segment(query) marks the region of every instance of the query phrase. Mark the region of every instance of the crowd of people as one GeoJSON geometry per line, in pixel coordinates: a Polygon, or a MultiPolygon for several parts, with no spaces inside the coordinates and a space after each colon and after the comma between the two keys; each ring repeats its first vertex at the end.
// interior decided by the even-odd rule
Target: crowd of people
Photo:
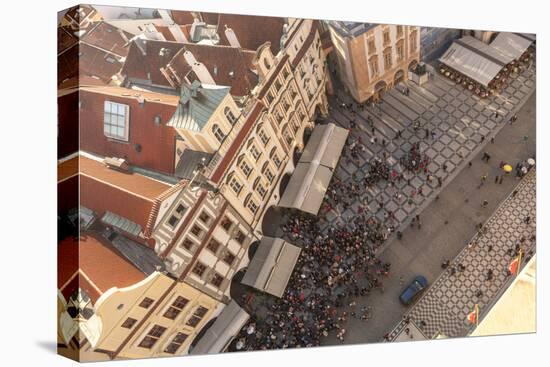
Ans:
{"type": "Polygon", "coordinates": [[[242,329],[236,340],[236,350],[278,349],[292,347],[305,347],[319,345],[321,338],[334,330],[338,339],[343,341],[346,333],[346,322],[351,318],[366,321],[370,318],[370,308],[366,306],[359,308],[352,299],[359,296],[364,296],[374,291],[383,291],[382,278],[389,275],[391,264],[382,262],[374,255],[374,249],[387,238],[383,226],[374,219],[359,215],[354,221],[354,228],[350,229],[343,225],[331,227],[324,233],[317,218],[303,214],[293,214],[283,226],[284,238],[290,242],[300,246],[302,251],[282,298],[271,302],[264,318],[251,321],[248,326],[242,329]],[[348,310],[341,310],[345,305],[348,310]]]}

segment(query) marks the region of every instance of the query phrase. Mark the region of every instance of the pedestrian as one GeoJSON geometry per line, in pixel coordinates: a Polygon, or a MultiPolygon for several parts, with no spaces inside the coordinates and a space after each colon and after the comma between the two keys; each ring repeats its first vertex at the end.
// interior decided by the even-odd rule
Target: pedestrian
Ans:
{"type": "Polygon", "coordinates": [[[531,219],[531,218],[529,215],[524,218],[524,222],[525,224],[529,224],[531,219]]]}
{"type": "Polygon", "coordinates": [[[472,162],[470,162],[472,161],[468,162],[468,167],[472,167],[472,162]]]}
{"type": "Polygon", "coordinates": [[[485,136],[481,136],[481,138],[480,142],[483,143],[485,139],[485,136]]]}
{"type": "Polygon", "coordinates": [[[483,200],[482,205],[483,209],[484,208],[488,205],[488,201],[487,200],[483,200]]]}
{"type": "Polygon", "coordinates": [[[493,248],[493,245],[488,245],[487,250],[489,252],[491,252],[493,248]]]}
{"type": "Polygon", "coordinates": [[[442,185],[442,181],[441,177],[437,177],[438,185],[440,188],[442,185]]]}
{"type": "Polygon", "coordinates": [[[402,238],[402,233],[401,231],[397,231],[396,233],[398,240],[401,240],[402,238]]]}
{"type": "Polygon", "coordinates": [[[493,145],[495,141],[494,137],[491,137],[491,142],[493,145]]]}
{"type": "Polygon", "coordinates": [[[503,177],[505,176],[501,175],[499,180],[499,184],[502,184],[503,182],[503,177]]]}
{"type": "Polygon", "coordinates": [[[429,129],[426,128],[425,131],[425,138],[428,138],[429,136],[429,129]]]}
{"type": "Polygon", "coordinates": [[[494,114],[495,119],[498,119],[499,118],[499,114],[498,111],[495,111],[495,116],[494,114]]]}

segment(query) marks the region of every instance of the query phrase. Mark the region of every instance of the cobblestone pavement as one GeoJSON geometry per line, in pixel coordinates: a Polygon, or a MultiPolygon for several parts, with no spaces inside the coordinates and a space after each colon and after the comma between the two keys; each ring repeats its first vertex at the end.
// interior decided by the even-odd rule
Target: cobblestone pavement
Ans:
{"type": "MultiPolygon", "coordinates": [[[[358,128],[352,129],[351,137],[362,141],[365,147],[356,162],[342,158],[334,176],[347,183],[363,178],[370,167],[369,161],[376,156],[382,158],[385,151],[388,165],[399,173],[403,172],[405,179],[390,187],[385,179],[370,188],[346,211],[340,203],[326,214],[326,226],[347,223],[358,214],[359,202],[368,202],[368,210],[383,223],[385,211],[391,211],[395,218],[393,224],[397,229],[406,226],[414,215],[420,212],[482,147],[492,137],[498,132],[529,97],[535,89],[535,67],[530,70],[525,70],[513,79],[501,94],[484,99],[480,99],[469,91],[436,74],[424,86],[408,83],[410,94],[406,96],[395,88],[386,93],[380,105],[356,111],[355,121],[358,128]],[[430,183],[426,174],[405,172],[398,162],[409,150],[412,145],[420,141],[420,150],[430,158],[428,169],[433,178],[430,183]],[[367,120],[369,116],[374,123],[374,136],[367,120]],[[421,126],[415,131],[413,123],[417,119],[421,126]],[[378,201],[383,202],[385,210],[378,210],[378,201]],[[396,138],[396,131],[401,131],[401,138],[396,138]],[[377,143],[370,143],[373,136],[377,138],[377,143]],[[442,179],[442,188],[438,183],[438,178],[442,179]],[[422,195],[416,194],[422,186],[422,195]],[[382,147],[382,139],[388,143],[382,147]],[[427,128],[431,133],[426,137],[427,128]],[[431,130],[436,134],[432,139],[431,130]]],[[[351,111],[341,106],[341,102],[350,103],[352,98],[342,93],[336,100],[332,98],[329,120],[347,128],[353,116],[351,111]]]]}
{"type": "MultiPolygon", "coordinates": [[[[525,255],[521,265],[525,265],[534,252],[536,241],[529,239],[536,231],[536,174],[533,168],[516,188],[517,194],[512,193],[500,206],[485,224],[486,233],[476,235],[452,262],[450,267],[435,281],[406,315],[414,327],[420,329],[427,338],[434,338],[440,334],[450,337],[462,337],[467,335],[472,327],[466,320],[467,314],[473,310],[476,302],[479,306],[481,319],[512,281],[514,277],[507,274],[507,268],[514,257],[508,251],[514,248],[523,236],[526,240],[522,246],[525,255]],[[462,272],[451,273],[450,268],[463,263],[467,268],[462,272]],[[487,269],[492,269],[495,277],[491,280],[486,279],[487,269]],[[532,220],[526,224],[523,219],[529,216],[532,220]],[[483,292],[481,297],[475,296],[478,290],[483,292]]],[[[402,320],[389,334],[389,340],[394,341],[403,340],[402,331],[409,326],[402,320]]]]}

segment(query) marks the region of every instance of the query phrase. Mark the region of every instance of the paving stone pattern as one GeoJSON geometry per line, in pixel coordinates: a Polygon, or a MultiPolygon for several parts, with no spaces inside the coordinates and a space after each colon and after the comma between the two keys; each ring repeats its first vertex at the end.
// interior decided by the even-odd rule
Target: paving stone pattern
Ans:
{"type": "MultiPolygon", "coordinates": [[[[482,100],[469,91],[436,74],[423,87],[408,82],[409,96],[405,95],[395,88],[385,93],[382,104],[357,110],[355,120],[357,127],[352,130],[351,137],[360,138],[366,149],[356,161],[341,159],[335,173],[336,178],[348,183],[355,179],[358,184],[370,167],[369,161],[375,156],[382,158],[386,151],[386,161],[391,168],[404,173],[405,179],[393,186],[382,180],[365,192],[360,199],[369,203],[369,211],[383,222],[383,211],[378,209],[377,200],[382,200],[386,210],[394,210],[395,219],[392,224],[397,228],[402,228],[441,191],[436,178],[441,177],[444,186],[477,152],[476,150],[508,122],[509,118],[527,99],[535,89],[535,67],[523,71],[499,94],[482,100]],[[415,142],[420,142],[421,151],[430,158],[429,170],[434,179],[428,183],[427,175],[404,172],[398,162],[415,142]],[[368,115],[374,122],[374,136],[378,138],[378,143],[371,143],[372,131],[367,121],[368,115]],[[435,138],[425,136],[425,128],[435,132],[435,138]],[[413,120],[418,120],[421,126],[416,132],[413,127],[413,120]],[[423,195],[412,193],[422,185],[423,195]],[[402,131],[401,138],[396,138],[396,131],[402,131]],[[388,142],[384,148],[381,144],[382,140],[388,142]],[[408,198],[412,197],[413,201],[410,206],[408,198]],[[500,117],[494,117],[497,110],[500,117]],[[396,192],[401,193],[400,199],[396,192]]],[[[343,92],[336,99],[332,99],[329,120],[349,129],[349,121],[353,116],[352,112],[342,107],[340,102],[351,103],[351,98],[343,92]]],[[[350,219],[358,214],[357,204],[346,210],[339,204],[325,215],[325,228],[340,223],[350,223],[350,219]]]]}
{"type": "MultiPolygon", "coordinates": [[[[522,247],[525,255],[535,250],[535,241],[528,240],[536,231],[536,174],[534,168],[522,180],[516,189],[518,194],[511,194],[499,207],[484,226],[486,230],[485,234],[477,234],[453,261],[450,266],[430,287],[406,315],[410,317],[410,322],[420,329],[427,338],[435,338],[439,333],[449,337],[462,337],[467,335],[473,326],[466,321],[467,314],[474,309],[474,305],[478,303],[480,311],[480,321],[513,280],[513,276],[507,274],[507,269],[513,258],[507,251],[514,248],[522,236],[527,240],[522,247]],[[466,265],[466,270],[451,275],[450,268],[460,263],[466,265]],[[487,269],[493,269],[494,275],[493,280],[486,280],[487,269]],[[524,223],[524,217],[531,217],[530,223],[524,223]],[[484,293],[480,298],[475,295],[478,290],[484,293]],[[489,252],[489,245],[493,246],[489,252]]],[[[403,320],[389,334],[390,341],[396,340],[407,325],[403,320]]],[[[528,262],[523,261],[522,266],[528,262]]]]}

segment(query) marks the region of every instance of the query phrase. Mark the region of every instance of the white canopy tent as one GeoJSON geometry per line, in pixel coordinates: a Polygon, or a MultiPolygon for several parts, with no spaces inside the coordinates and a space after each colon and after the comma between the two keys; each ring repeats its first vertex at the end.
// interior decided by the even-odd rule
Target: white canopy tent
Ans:
{"type": "Polygon", "coordinates": [[[494,48],[500,52],[509,56],[512,60],[516,60],[520,58],[533,42],[533,40],[524,37],[524,36],[513,33],[505,32],[500,32],[497,36],[490,45],[490,46],[494,48]]]}
{"type": "Polygon", "coordinates": [[[332,177],[333,171],[337,164],[348,135],[348,130],[338,127],[332,123],[324,125],[320,125],[315,128],[305,149],[297,165],[285,191],[280,200],[279,206],[283,207],[294,208],[316,215],[318,212],[323,201],[325,193],[332,177]]]}
{"type": "Polygon", "coordinates": [[[269,293],[278,297],[282,297],[301,251],[299,247],[293,245],[287,242],[282,239],[264,236],[261,240],[259,245],[250,263],[241,283],[269,293]]]}
{"type": "Polygon", "coordinates": [[[223,352],[249,319],[249,314],[245,311],[232,299],[231,302],[223,309],[209,329],[204,334],[200,340],[190,352],[191,355],[217,353],[223,352]]]}
{"type": "Polygon", "coordinates": [[[477,52],[470,46],[466,43],[459,42],[460,40],[454,42],[439,60],[443,64],[459,72],[486,87],[497,75],[502,69],[504,65],[493,58],[489,58],[477,52]]]}

